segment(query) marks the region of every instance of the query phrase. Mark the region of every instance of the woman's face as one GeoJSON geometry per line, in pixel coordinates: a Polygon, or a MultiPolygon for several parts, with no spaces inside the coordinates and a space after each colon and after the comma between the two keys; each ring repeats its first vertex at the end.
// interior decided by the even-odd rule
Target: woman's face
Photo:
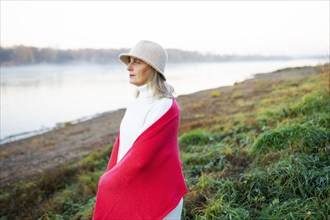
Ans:
{"type": "Polygon", "coordinates": [[[129,62],[127,66],[127,70],[129,71],[129,82],[134,85],[137,86],[141,86],[147,83],[150,77],[150,66],[146,63],[138,59],[131,57],[129,57],[129,62]]]}

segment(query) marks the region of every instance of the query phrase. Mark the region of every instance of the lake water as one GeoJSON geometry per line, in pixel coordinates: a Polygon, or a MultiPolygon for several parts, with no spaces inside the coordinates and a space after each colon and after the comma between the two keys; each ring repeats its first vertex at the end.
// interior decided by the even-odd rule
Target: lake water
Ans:
{"type": "MultiPolygon", "coordinates": [[[[42,65],[15,67],[1,67],[1,143],[24,137],[37,131],[45,131],[54,127],[60,123],[93,117],[98,114],[126,107],[127,103],[134,97],[134,87],[128,83],[128,75],[124,65],[100,65],[79,64],[75,65],[42,65]],[[24,135],[8,138],[10,136],[24,133],[24,135]]],[[[177,95],[187,94],[202,90],[233,84],[252,77],[257,73],[263,73],[273,71],[282,68],[309,65],[317,65],[323,61],[310,59],[310,60],[269,61],[253,62],[202,63],[168,64],[166,71],[168,81],[176,90],[177,95]]]]}

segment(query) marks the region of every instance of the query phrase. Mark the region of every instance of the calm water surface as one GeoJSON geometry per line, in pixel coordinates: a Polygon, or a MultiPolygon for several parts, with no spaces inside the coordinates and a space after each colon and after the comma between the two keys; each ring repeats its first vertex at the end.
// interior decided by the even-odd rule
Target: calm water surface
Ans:
{"type": "MultiPolygon", "coordinates": [[[[51,129],[59,123],[92,117],[101,113],[126,107],[128,102],[134,97],[134,87],[128,83],[128,75],[124,65],[93,65],[83,64],[79,65],[42,65],[19,67],[1,67],[1,143],[12,139],[5,139],[9,136],[27,132],[51,129]]],[[[168,82],[175,87],[177,95],[187,94],[198,91],[232,84],[250,78],[255,74],[273,71],[281,68],[299,66],[320,64],[321,60],[291,60],[286,61],[240,62],[218,63],[200,63],[168,64],[166,71],[168,82]]]]}

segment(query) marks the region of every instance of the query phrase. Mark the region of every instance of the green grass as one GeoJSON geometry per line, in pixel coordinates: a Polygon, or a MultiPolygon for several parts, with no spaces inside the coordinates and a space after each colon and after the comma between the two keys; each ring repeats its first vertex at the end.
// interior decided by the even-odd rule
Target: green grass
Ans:
{"type": "MultiPolygon", "coordinates": [[[[255,110],[257,114],[250,112],[246,114],[238,114],[227,118],[226,126],[215,125],[211,128],[212,133],[200,130],[184,134],[185,138],[192,137],[192,141],[202,137],[202,145],[197,141],[190,142],[190,138],[179,146],[184,146],[182,156],[185,166],[185,175],[189,188],[189,192],[185,199],[184,219],[327,219],[330,214],[330,115],[330,95],[326,85],[322,84],[320,76],[310,76],[304,85],[313,88],[309,93],[301,95],[290,87],[290,94],[295,93],[294,98],[283,98],[272,101],[267,98],[261,100],[263,106],[255,110]],[[221,158],[225,162],[220,166],[207,167],[207,162],[221,158]],[[231,148],[230,153],[225,154],[224,148],[231,148]],[[248,153],[248,157],[242,157],[244,152],[248,153]],[[277,100],[277,108],[273,107],[277,100]]],[[[281,88],[274,93],[289,91],[284,84],[281,88]]],[[[288,87],[293,83],[287,83],[288,87]]]]}
{"type": "Polygon", "coordinates": [[[0,220],[11,219],[19,219],[23,216],[28,219],[72,219],[72,215],[80,210],[80,206],[85,206],[91,198],[95,196],[99,176],[104,172],[104,168],[107,164],[112,147],[107,147],[102,151],[96,152],[86,157],[80,161],[69,165],[61,166],[49,170],[43,175],[36,180],[22,181],[6,188],[1,189],[0,198],[0,220]]]}
{"type": "MultiPolygon", "coordinates": [[[[222,117],[207,118],[203,117],[196,117],[196,125],[202,120],[201,127],[184,133],[179,138],[179,144],[184,173],[189,192],[185,195],[182,219],[208,219],[305,219],[327,219],[330,214],[330,105],[329,86],[326,82],[328,70],[324,70],[322,74],[287,79],[271,84],[271,92],[266,79],[260,80],[254,91],[267,89],[268,93],[259,99],[250,98],[239,92],[240,84],[235,85],[236,92],[231,95],[241,107],[252,106],[247,112],[240,112],[222,117]]],[[[58,168],[36,181],[21,182],[8,189],[2,189],[0,195],[0,211],[0,219],[91,219],[95,202],[95,198],[99,176],[105,171],[111,149],[107,146],[104,151],[90,155],[77,163],[58,168]]],[[[216,98],[208,93],[210,99],[216,98]]]]}
{"type": "Polygon", "coordinates": [[[188,133],[186,133],[180,136],[179,139],[180,149],[187,151],[193,151],[195,146],[207,145],[212,139],[211,135],[208,132],[200,130],[195,130],[188,133]]]}
{"type": "Polygon", "coordinates": [[[306,219],[308,211],[312,212],[315,219],[325,219],[330,209],[329,196],[329,192],[330,179],[328,174],[330,170],[329,163],[329,159],[322,159],[315,154],[308,155],[300,153],[293,155],[287,155],[277,162],[266,168],[257,168],[252,171],[245,174],[239,180],[219,179],[217,185],[218,190],[216,195],[208,201],[206,208],[196,214],[206,219],[213,219],[209,216],[216,216],[220,219],[243,219],[258,219],[306,219]]]}
{"type": "Polygon", "coordinates": [[[324,149],[328,146],[330,142],[330,138],[329,133],[324,129],[313,125],[303,124],[301,125],[294,125],[284,126],[272,131],[265,132],[258,137],[255,142],[250,149],[250,153],[254,156],[259,156],[267,153],[273,151],[284,150],[288,150],[288,147],[295,148],[304,152],[313,152],[318,151],[324,149]]]}

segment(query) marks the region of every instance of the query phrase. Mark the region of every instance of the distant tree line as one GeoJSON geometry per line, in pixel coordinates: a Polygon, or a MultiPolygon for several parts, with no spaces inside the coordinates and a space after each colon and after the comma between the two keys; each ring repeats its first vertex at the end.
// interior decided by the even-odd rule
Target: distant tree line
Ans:
{"type": "MultiPolygon", "coordinates": [[[[73,50],[71,49],[65,50],[49,48],[42,48],[23,46],[16,46],[12,47],[0,47],[1,57],[1,66],[27,65],[44,63],[57,64],[73,63],[82,62],[102,64],[115,63],[119,63],[117,58],[120,53],[127,52],[129,49],[79,49],[73,50]]],[[[270,60],[281,60],[290,59],[290,57],[282,56],[262,56],[258,55],[250,56],[226,55],[204,54],[194,51],[185,51],[177,49],[167,49],[170,63],[185,62],[217,62],[240,61],[270,60]]]]}

